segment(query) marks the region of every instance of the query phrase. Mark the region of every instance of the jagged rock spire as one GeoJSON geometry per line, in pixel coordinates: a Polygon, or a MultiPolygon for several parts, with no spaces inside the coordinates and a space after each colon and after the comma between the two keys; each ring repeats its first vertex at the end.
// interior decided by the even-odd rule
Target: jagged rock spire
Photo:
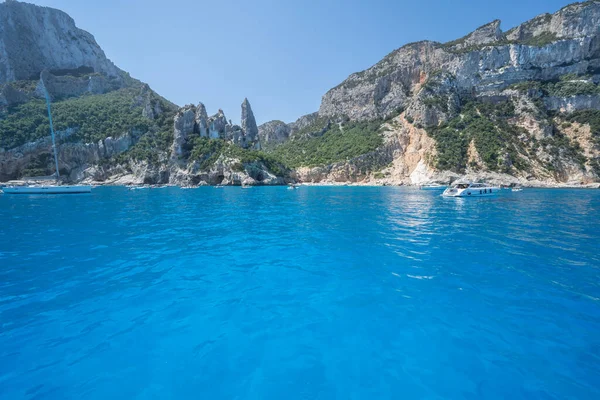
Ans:
{"type": "Polygon", "coordinates": [[[174,118],[174,140],[172,145],[171,154],[171,158],[179,158],[184,154],[183,147],[189,135],[191,135],[194,131],[196,110],[194,106],[188,105],[179,110],[177,114],[174,118]]]}
{"type": "Polygon", "coordinates": [[[201,101],[196,108],[195,119],[196,126],[195,128],[201,137],[209,137],[208,115],[204,104],[201,101]]]}
{"type": "Polygon", "coordinates": [[[249,144],[258,141],[258,127],[253,113],[249,102],[247,98],[245,98],[242,104],[241,126],[246,138],[246,142],[249,144]]]}

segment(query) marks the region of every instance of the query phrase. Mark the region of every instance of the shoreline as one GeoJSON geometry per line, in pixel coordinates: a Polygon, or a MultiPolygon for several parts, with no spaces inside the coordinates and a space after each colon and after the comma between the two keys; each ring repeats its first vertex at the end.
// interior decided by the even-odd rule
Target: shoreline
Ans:
{"type": "MultiPolygon", "coordinates": [[[[423,185],[432,184],[430,183],[412,184],[385,182],[299,182],[291,184],[256,184],[246,185],[252,187],[288,187],[292,185],[299,187],[399,187],[403,187],[413,189],[418,189],[423,185]]],[[[117,180],[109,182],[86,181],[75,183],[63,183],[66,185],[89,185],[95,187],[121,187],[130,189],[134,189],[176,187],[183,189],[192,189],[204,187],[241,187],[245,185],[228,184],[226,185],[211,185],[207,184],[195,185],[182,185],[173,183],[161,184],[124,183],[117,180]]],[[[493,185],[505,189],[510,189],[514,187],[520,187],[524,189],[600,189],[600,182],[596,183],[581,184],[567,183],[550,183],[536,181],[532,182],[524,182],[505,184],[492,183],[493,185]]],[[[10,186],[16,182],[11,181],[7,182],[0,182],[0,189],[5,186],[10,186]]],[[[452,184],[434,183],[447,187],[452,184]]]]}
{"type": "MultiPolygon", "coordinates": [[[[422,185],[412,184],[389,184],[367,183],[356,183],[320,182],[316,183],[310,182],[304,183],[296,183],[295,186],[300,187],[393,187],[400,188],[400,187],[419,190],[422,185]]],[[[87,183],[95,187],[100,187],[104,186],[109,187],[140,188],[157,188],[174,187],[184,189],[193,189],[205,187],[242,187],[242,185],[207,185],[185,186],[174,184],[122,184],[108,183],[92,182],[87,183]]],[[[518,185],[524,189],[591,189],[595,190],[600,189],[600,183],[594,183],[590,184],[564,184],[518,185]]],[[[252,187],[288,187],[291,185],[285,184],[279,185],[248,185],[252,187]]],[[[515,186],[507,186],[503,189],[510,189],[515,186]]],[[[0,186],[4,185],[2,182],[0,186]]]]}

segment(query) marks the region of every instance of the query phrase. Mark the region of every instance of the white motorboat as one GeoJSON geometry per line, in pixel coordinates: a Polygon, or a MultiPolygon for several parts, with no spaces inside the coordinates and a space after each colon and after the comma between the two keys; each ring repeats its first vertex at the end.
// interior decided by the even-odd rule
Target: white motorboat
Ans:
{"type": "Polygon", "coordinates": [[[55,167],[55,174],[49,177],[25,178],[23,183],[6,186],[1,189],[4,194],[71,194],[90,193],[93,186],[85,185],[61,185],[59,181],[60,177],[57,150],[54,133],[49,94],[44,84],[42,72],[41,81],[41,86],[44,92],[46,100],[52,143],[55,167]],[[45,184],[39,182],[55,180],[55,184],[45,184]]]}
{"type": "Polygon", "coordinates": [[[458,183],[447,189],[443,192],[442,196],[447,197],[473,197],[494,196],[498,194],[501,189],[484,183],[458,183]]]}
{"type": "Polygon", "coordinates": [[[420,185],[419,188],[421,190],[433,190],[431,191],[438,190],[444,190],[448,187],[447,186],[438,184],[426,184],[424,185],[420,185]]]}

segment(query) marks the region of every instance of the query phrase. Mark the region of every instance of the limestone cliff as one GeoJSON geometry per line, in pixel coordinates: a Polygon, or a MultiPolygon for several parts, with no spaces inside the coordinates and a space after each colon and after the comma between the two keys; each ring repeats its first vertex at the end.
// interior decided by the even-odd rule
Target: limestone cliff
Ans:
{"type": "Polygon", "coordinates": [[[49,92],[52,102],[54,125],[57,131],[59,168],[62,178],[68,182],[176,184],[190,185],[207,184],[281,184],[288,173],[286,167],[255,150],[260,149],[259,130],[249,101],[245,99],[242,104],[241,126],[232,124],[221,111],[209,117],[202,103],[179,108],[154,92],[149,86],[134,79],[119,69],[109,60],[90,34],[77,28],[70,16],[58,10],[15,1],[0,3],[0,181],[54,173],[49,135],[49,126],[44,98],[44,87],[49,92]]]}
{"type": "Polygon", "coordinates": [[[316,121],[318,117],[318,113],[311,113],[313,114],[304,115],[294,122],[287,124],[282,121],[270,121],[258,127],[258,134],[262,147],[269,148],[285,142],[293,135],[300,131],[304,130],[316,121]]]}
{"type": "Polygon", "coordinates": [[[95,72],[111,77],[117,77],[122,72],[108,59],[91,34],[76,27],[75,22],[66,13],[52,8],[35,6],[17,1],[10,0],[0,4],[0,84],[20,80],[36,79],[42,70],[72,70],[82,67],[89,67],[95,72]]]}
{"type": "Polygon", "coordinates": [[[521,25],[504,34],[500,30],[500,21],[495,21],[456,41],[445,44],[424,41],[407,45],[391,53],[371,68],[352,75],[340,85],[325,94],[318,115],[347,115],[358,120],[392,115],[396,110],[408,108],[431,77],[442,71],[454,77],[454,92],[483,94],[494,93],[517,82],[539,80],[551,80],[570,73],[580,74],[595,73],[600,64],[600,2],[594,1],[567,6],[553,15],[545,14],[521,25]]]}
{"type": "MultiPolygon", "coordinates": [[[[394,158],[385,169],[379,163],[354,169],[361,158],[357,157],[324,166],[300,169],[300,178],[312,181],[336,181],[340,179],[339,171],[356,171],[345,178],[355,182],[420,183],[430,180],[447,180],[462,174],[501,177],[507,181],[547,183],[587,183],[600,181],[598,153],[600,130],[594,112],[600,108],[600,1],[588,1],[567,6],[553,14],[543,14],[506,32],[501,31],[501,21],[494,21],[457,40],[445,44],[428,41],[412,43],[395,50],[369,69],[353,74],[323,96],[317,118],[338,121],[343,118],[353,121],[369,121],[386,120],[385,143],[374,150],[380,160],[393,148],[394,158]],[[590,130],[590,135],[573,134],[562,127],[578,124],[581,130],[590,130]]],[[[262,126],[263,135],[276,143],[297,138],[286,126],[270,123],[262,126]]]]}

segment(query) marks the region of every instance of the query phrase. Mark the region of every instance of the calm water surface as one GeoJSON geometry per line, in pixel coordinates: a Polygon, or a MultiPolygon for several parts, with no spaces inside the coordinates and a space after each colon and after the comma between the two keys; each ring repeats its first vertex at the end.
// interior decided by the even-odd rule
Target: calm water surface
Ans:
{"type": "Polygon", "coordinates": [[[443,399],[600,399],[600,190],[526,190],[520,193],[505,192],[496,199],[442,199],[437,193],[400,188],[303,187],[295,191],[278,188],[180,190],[176,188],[129,191],[122,188],[98,188],[90,195],[60,196],[0,196],[0,397],[4,399],[443,399]]]}

